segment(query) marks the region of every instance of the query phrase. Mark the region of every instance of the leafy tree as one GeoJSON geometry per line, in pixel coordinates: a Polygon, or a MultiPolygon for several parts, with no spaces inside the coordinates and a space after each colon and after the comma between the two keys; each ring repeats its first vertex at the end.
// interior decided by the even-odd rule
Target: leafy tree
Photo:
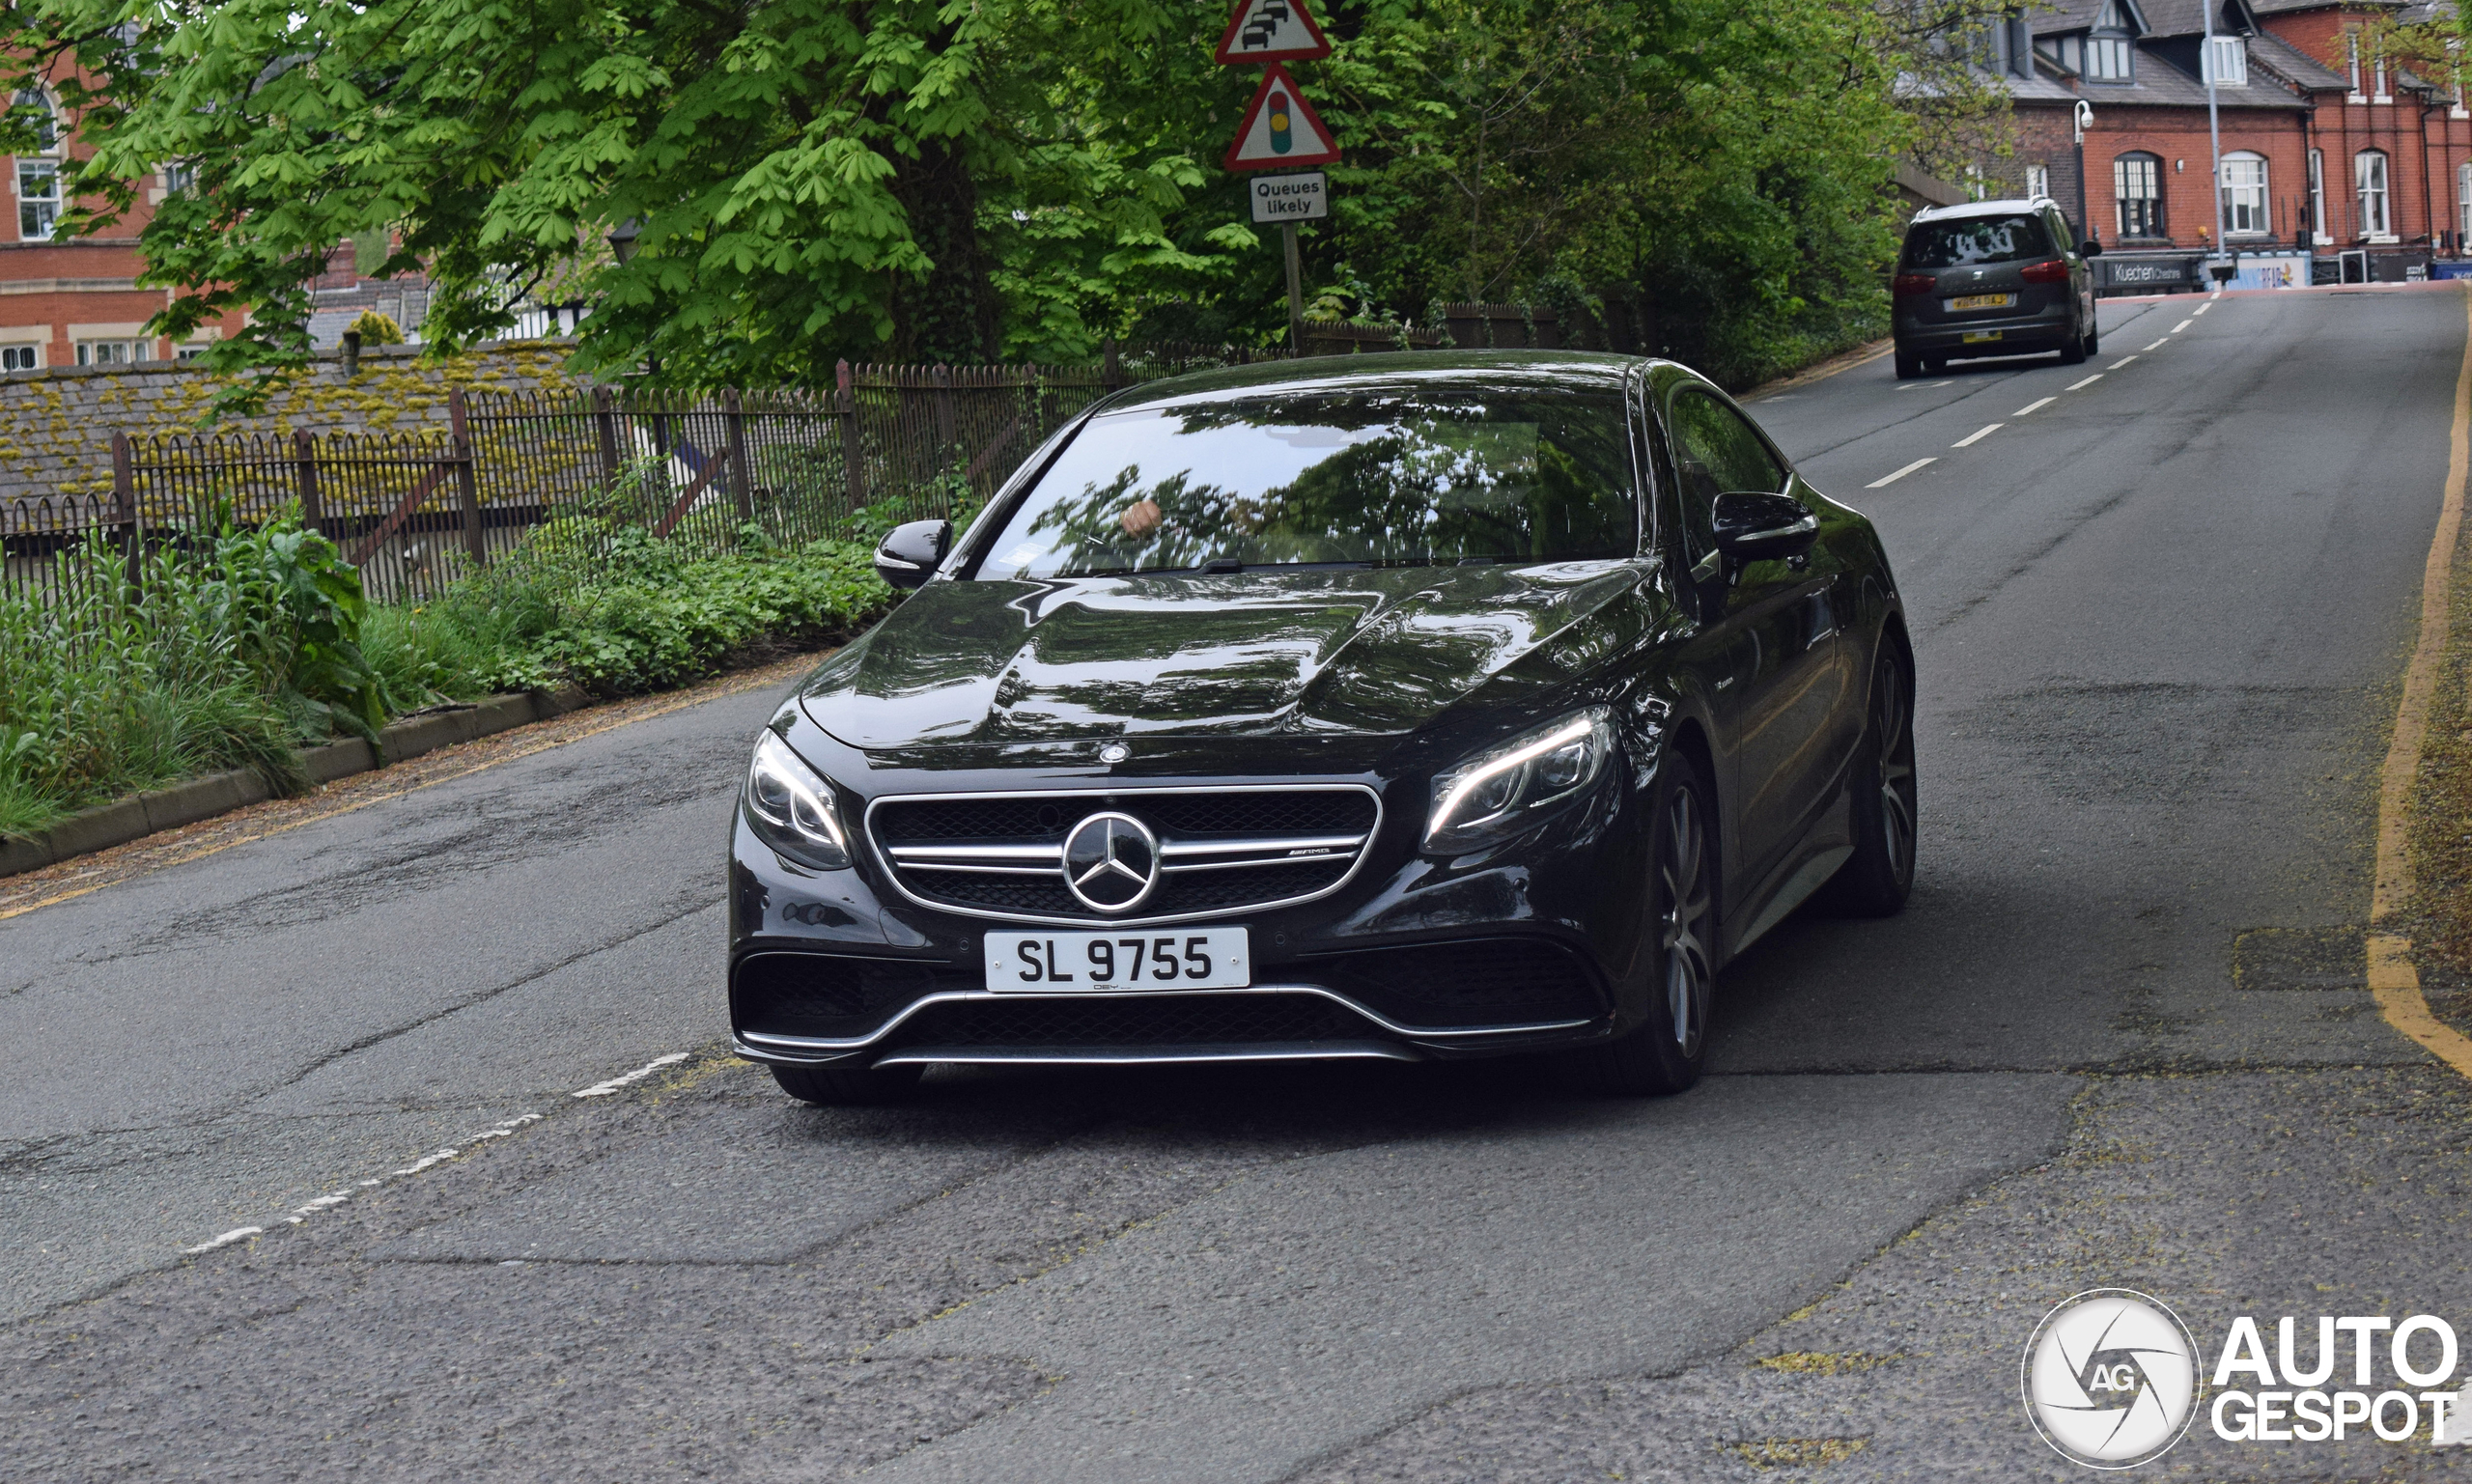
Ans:
{"type": "MultiPolygon", "coordinates": [[[[93,152],[67,167],[70,234],[121,222],[163,161],[194,172],[141,229],[149,280],[178,291],[156,328],[176,336],[242,306],[250,325],[209,352],[220,369],[284,371],[305,356],[309,286],[344,243],[358,244],[366,272],[425,270],[436,288],[424,338],[450,346],[502,331],[522,296],[589,298],[580,370],[645,366],[678,383],[827,382],[833,359],[1084,359],[1107,334],[1274,342],[1285,327],[1278,255],[1249,222],[1241,183],[1216,162],[1258,74],[1210,63],[1223,11],[1154,0],[251,0],[164,7],[121,0],[15,0],[0,82],[50,81],[93,152]]],[[[1740,378],[1875,318],[1891,227],[1881,187],[1890,157],[1930,137],[1932,117],[1968,110],[1961,33],[1991,0],[1331,0],[1321,13],[1336,55],[1296,70],[1346,150],[1335,222],[1307,232],[1310,275],[1361,313],[1421,317],[1440,299],[1519,297],[1552,304],[1612,343],[1671,349],[1740,378]]]]}

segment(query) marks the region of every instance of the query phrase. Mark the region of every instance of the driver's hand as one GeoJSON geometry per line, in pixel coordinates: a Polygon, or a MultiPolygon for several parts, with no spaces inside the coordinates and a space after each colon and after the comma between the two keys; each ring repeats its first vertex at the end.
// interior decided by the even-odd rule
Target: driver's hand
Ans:
{"type": "Polygon", "coordinates": [[[1137,540],[1144,539],[1159,526],[1163,518],[1161,507],[1153,500],[1145,497],[1130,506],[1119,518],[1119,524],[1128,536],[1137,540]]]}

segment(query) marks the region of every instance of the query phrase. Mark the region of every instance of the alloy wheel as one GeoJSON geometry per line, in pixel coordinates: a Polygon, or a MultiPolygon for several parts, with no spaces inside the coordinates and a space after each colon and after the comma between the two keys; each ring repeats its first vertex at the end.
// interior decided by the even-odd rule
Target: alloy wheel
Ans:
{"type": "Polygon", "coordinates": [[[1884,852],[1895,882],[1909,881],[1913,867],[1916,833],[1916,794],[1915,746],[1902,669],[1893,663],[1883,665],[1876,690],[1874,728],[1878,739],[1880,811],[1884,852]]]}
{"type": "Polygon", "coordinates": [[[1675,791],[1668,804],[1663,857],[1659,864],[1664,893],[1662,938],[1668,1005],[1675,1047],[1686,1059],[1698,1054],[1707,1021],[1710,996],[1713,905],[1708,841],[1695,793],[1684,787],[1675,791]]]}

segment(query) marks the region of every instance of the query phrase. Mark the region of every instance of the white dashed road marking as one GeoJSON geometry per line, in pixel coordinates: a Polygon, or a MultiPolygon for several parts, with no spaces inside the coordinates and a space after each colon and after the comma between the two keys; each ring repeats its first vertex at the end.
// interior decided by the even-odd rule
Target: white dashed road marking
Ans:
{"type": "Polygon", "coordinates": [[[2159,349],[2168,343],[2168,338],[2160,339],[2145,348],[2141,353],[2150,352],[2159,349]]]}
{"type": "Polygon", "coordinates": [[[1986,426],[1952,444],[1952,448],[1966,448],[1984,437],[2004,425],[1999,422],[1986,426]]]}
{"type": "Polygon", "coordinates": [[[2117,370],[2130,363],[2140,357],[2134,353],[2114,363],[2108,370],[2117,370]]]}
{"type": "Polygon", "coordinates": [[[1894,483],[1932,462],[1937,462],[1935,456],[1920,459],[1868,485],[1866,489],[1879,489],[1894,483]]]}
{"type": "Polygon", "coordinates": [[[1929,383],[1910,383],[1893,388],[1896,391],[1930,389],[1949,386],[1953,384],[1953,379],[1946,379],[1929,383]]]}
{"type": "Polygon", "coordinates": [[[2091,384],[2101,378],[2105,373],[2098,373],[2089,376],[2065,388],[2065,391],[2073,392],[2091,384]]]}
{"type": "Polygon", "coordinates": [[[605,1081],[573,1092],[571,1096],[577,1099],[608,1096],[662,1068],[686,1060],[688,1052],[676,1052],[660,1057],[635,1070],[605,1081]]]}
{"type": "Polygon", "coordinates": [[[2194,316],[2190,319],[2185,319],[2175,325],[2167,334],[2176,334],[2185,329],[2193,322],[2194,316]]]}
{"type": "MultiPolygon", "coordinates": [[[[529,1111],[465,1139],[464,1148],[444,1147],[390,1173],[392,1178],[413,1176],[486,1141],[510,1135],[517,1130],[532,1122],[540,1121],[544,1115],[529,1111]]],[[[348,1202],[354,1192],[349,1189],[316,1197],[283,1217],[285,1224],[299,1225],[310,1216],[348,1202]]],[[[266,1232],[263,1226],[247,1226],[228,1231],[204,1243],[181,1249],[183,1255],[199,1255],[266,1232]]],[[[357,1180],[354,1190],[379,1187],[385,1182],[380,1177],[357,1180]]],[[[653,1070],[648,1067],[620,1080],[632,1080],[653,1070]]],[[[658,1066],[684,1058],[685,1052],[654,1064],[658,1066]]]]}
{"type": "Polygon", "coordinates": [[[256,1226],[247,1226],[229,1231],[199,1245],[182,1249],[184,1255],[193,1255],[205,1253],[246,1238],[264,1234],[264,1228],[256,1226]]]}
{"type": "Polygon", "coordinates": [[[2030,414],[2057,400],[2056,396],[2048,396],[2037,400],[2026,406],[2017,410],[2012,416],[2022,416],[2030,414]]]}

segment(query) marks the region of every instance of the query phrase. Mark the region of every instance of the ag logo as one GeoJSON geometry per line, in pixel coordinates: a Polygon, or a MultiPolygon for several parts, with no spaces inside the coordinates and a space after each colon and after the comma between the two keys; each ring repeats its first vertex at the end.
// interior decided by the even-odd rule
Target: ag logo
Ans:
{"type": "Polygon", "coordinates": [[[2155,1299],[2129,1290],[2100,1289],[2079,1294],[2059,1305],[2041,1321],[2025,1351],[2021,1384],[2027,1411],[2039,1435],[2062,1455],[2088,1467],[2110,1470],[2132,1468],[2160,1456],[2180,1441],[2195,1416],[2198,1380],[2193,1337],[2174,1313],[2155,1299]]]}

